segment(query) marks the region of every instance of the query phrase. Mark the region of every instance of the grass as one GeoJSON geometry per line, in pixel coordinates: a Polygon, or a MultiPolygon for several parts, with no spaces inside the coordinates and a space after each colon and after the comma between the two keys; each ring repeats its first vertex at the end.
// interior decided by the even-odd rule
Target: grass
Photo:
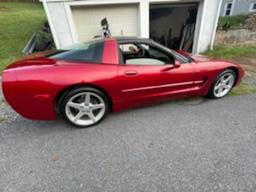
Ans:
{"type": "Polygon", "coordinates": [[[214,50],[211,51],[211,50],[206,51],[204,54],[211,58],[226,59],[231,59],[229,60],[235,59],[241,57],[253,55],[256,55],[256,45],[255,47],[243,46],[239,47],[235,47],[217,46],[219,47],[215,47],[214,50]]]}
{"type": "Polygon", "coordinates": [[[256,93],[256,86],[248,85],[247,83],[243,82],[241,82],[239,86],[235,87],[230,93],[230,95],[235,95],[233,96],[247,94],[256,93]]]}
{"type": "Polygon", "coordinates": [[[248,16],[249,15],[237,15],[235,16],[228,16],[220,17],[218,23],[218,27],[219,29],[228,30],[234,28],[238,28],[244,25],[245,21],[248,16]]]}
{"type": "Polygon", "coordinates": [[[39,30],[43,21],[46,19],[43,8],[40,4],[24,3],[12,3],[0,2],[0,43],[0,72],[10,63],[12,62],[22,55],[21,51],[23,49],[33,33],[39,30]]]}

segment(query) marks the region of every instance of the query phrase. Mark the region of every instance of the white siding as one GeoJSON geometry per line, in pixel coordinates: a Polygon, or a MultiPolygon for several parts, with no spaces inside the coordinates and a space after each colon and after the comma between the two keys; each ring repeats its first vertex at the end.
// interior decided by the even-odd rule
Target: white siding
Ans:
{"type": "MultiPolygon", "coordinates": [[[[91,0],[71,1],[59,0],[41,0],[45,1],[48,8],[48,16],[52,21],[52,25],[56,34],[55,35],[59,44],[58,48],[60,48],[73,43],[77,41],[77,37],[78,38],[74,20],[72,18],[70,5],[75,4],[92,4],[90,5],[97,4],[123,4],[128,2],[133,3],[138,3],[138,15],[137,22],[139,26],[137,30],[139,35],[137,36],[145,37],[149,37],[149,4],[155,2],[172,2],[176,3],[183,2],[192,2],[194,1],[180,0],[160,0],[162,1],[154,0],[91,0]]],[[[194,53],[204,52],[211,44],[212,39],[214,36],[214,31],[216,28],[216,19],[218,19],[218,9],[220,4],[222,0],[201,0],[200,3],[198,15],[198,19],[196,35],[194,45],[194,53]]],[[[97,22],[95,25],[99,25],[97,22]]]]}
{"type": "Polygon", "coordinates": [[[223,0],[222,6],[220,14],[220,16],[224,16],[225,14],[225,6],[227,2],[233,2],[232,13],[232,15],[246,14],[250,13],[250,10],[252,3],[256,3],[256,0],[223,0]]]}
{"type": "Polygon", "coordinates": [[[68,23],[67,15],[66,12],[65,7],[63,2],[53,2],[47,4],[48,6],[49,13],[51,18],[50,18],[53,24],[53,26],[54,30],[57,35],[56,36],[58,43],[58,47],[65,47],[70,45],[73,44],[72,37],[71,33],[70,26],[68,23]]]}
{"type": "Polygon", "coordinates": [[[214,31],[215,31],[217,26],[217,22],[216,22],[219,16],[219,14],[218,12],[221,1],[222,0],[213,0],[215,1],[210,0],[206,0],[204,1],[202,17],[201,30],[198,42],[198,48],[197,52],[202,52],[207,50],[211,46],[212,40],[214,37],[214,31]]]}
{"type": "Polygon", "coordinates": [[[100,23],[102,19],[106,17],[110,24],[110,31],[113,36],[139,36],[138,29],[138,4],[126,4],[124,5],[109,5],[101,6],[103,5],[91,6],[78,6],[72,7],[72,12],[75,25],[79,41],[87,41],[91,39],[97,35],[101,36],[101,30],[100,23]]]}

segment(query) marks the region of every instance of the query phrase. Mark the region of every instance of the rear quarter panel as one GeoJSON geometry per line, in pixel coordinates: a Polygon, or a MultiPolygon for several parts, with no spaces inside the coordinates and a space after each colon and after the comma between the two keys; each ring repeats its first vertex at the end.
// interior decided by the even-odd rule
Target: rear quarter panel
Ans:
{"type": "Polygon", "coordinates": [[[84,84],[88,84],[98,86],[102,88],[108,93],[112,100],[116,100],[118,97],[118,92],[116,88],[117,65],[97,64],[93,64],[75,63],[62,61],[58,61],[55,65],[49,65],[37,67],[30,66],[21,68],[16,71],[15,80],[8,75],[8,69],[5,73],[3,79],[5,87],[4,89],[4,93],[7,100],[15,110],[23,116],[30,119],[56,119],[55,104],[57,95],[61,93],[65,89],[73,85],[84,84]]]}

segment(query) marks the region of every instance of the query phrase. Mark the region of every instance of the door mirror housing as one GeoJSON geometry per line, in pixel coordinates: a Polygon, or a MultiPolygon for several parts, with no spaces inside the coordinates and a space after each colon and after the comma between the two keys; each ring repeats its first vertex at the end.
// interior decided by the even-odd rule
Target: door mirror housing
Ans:
{"type": "Polygon", "coordinates": [[[180,67],[181,63],[180,61],[176,60],[175,59],[174,67],[176,68],[180,67]]]}
{"type": "Polygon", "coordinates": [[[175,63],[170,65],[166,65],[168,66],[163,69],[160,71],[164,72],[177,68],[179,68],[181,64],[181,62],[177,60],[175,60],[175,63]]]}

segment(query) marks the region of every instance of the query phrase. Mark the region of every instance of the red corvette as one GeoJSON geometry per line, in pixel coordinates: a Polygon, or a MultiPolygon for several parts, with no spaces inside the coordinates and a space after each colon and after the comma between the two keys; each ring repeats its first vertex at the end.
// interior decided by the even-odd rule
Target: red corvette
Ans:
{"type": "Polygon", "coordinates": [[[80,44],[64,50],[58,50],[51,53],[32,56],[29,58],[24,58],[10,65],[4,70],[2,80],[3,93],[7,101],[13,108],[17,112],[23,116],[30,119],[50,120],[55,119],[59,114],[66,120],[75,126],[86,127],[94,125],[100,122],[111,111],[119,111],[124,109],[171,98],[190,96],[208,96],[212,98],[223,98],[233,87],[239,83],[244,74],[244,72],[240,65],[224,61],[216,61],[210,60],[204,57],[194,56],[184,52],[176,52],[165,47],[149,39],[127,38],[113,38],[99,39],[86,43],[80,44]]]}

